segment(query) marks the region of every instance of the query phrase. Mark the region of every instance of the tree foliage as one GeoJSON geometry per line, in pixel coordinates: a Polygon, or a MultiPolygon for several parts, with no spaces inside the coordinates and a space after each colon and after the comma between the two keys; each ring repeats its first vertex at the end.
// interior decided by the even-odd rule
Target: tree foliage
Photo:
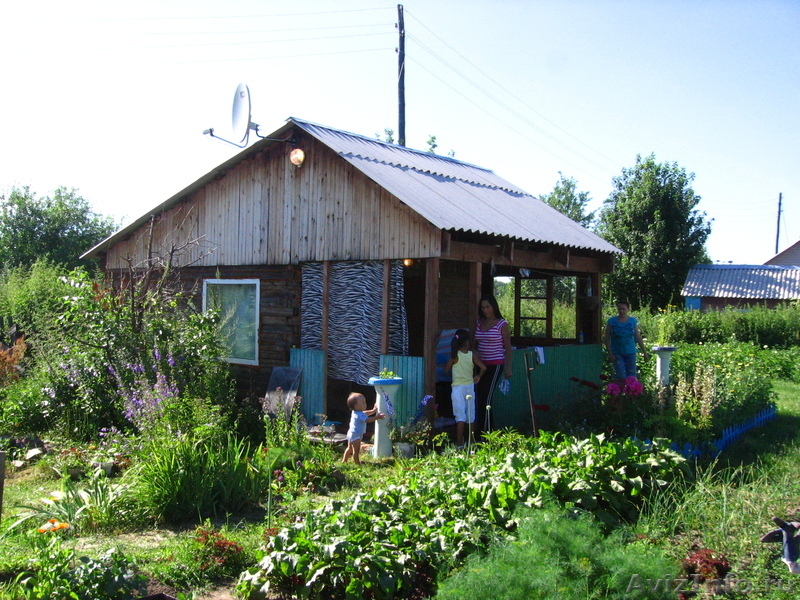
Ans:
{"type": "Polygon", "coordinates": [[[115,224],[111,218],[99,215],[92,210],[88,202],[74,191],[60,186],[51,196],[38,197],[27,187],[13,188],[7,196],[0,194],[0,264],[11,267],[32,265],[37,259],[43,258],[71,268],[86,264],[80,256],[115,230],[115,224]]]}
{"type": "Polygon", "coordinates": [[[595,220],[595,211],[586,212],[587,205],[591,200],[588,192],[577,192],[577,181],[573,177],[567,178],[559,171],[560,180],[555,184],[552,192],[539,196],[541,200],[584,227],[591,228],[595,220]]]}
{"type": "Polygon", "coordinates": [[[687,273],[693,265],[710,262],[704,246],[711,231],[711,224],[704,213],[695,209],[700,200],[691,187],[694,176],[676,163],[658,163],[652,154],[644,158],[638,155],[634,168],[623,169],[622,175],[613,179],[614,187],[601,212],[597,232],[626,253],[617,259],[616,269],[605,278],[606,290],[616,298],[629,301],[635,310],[640,307],[663,308],[676,302],[687,273]]]}

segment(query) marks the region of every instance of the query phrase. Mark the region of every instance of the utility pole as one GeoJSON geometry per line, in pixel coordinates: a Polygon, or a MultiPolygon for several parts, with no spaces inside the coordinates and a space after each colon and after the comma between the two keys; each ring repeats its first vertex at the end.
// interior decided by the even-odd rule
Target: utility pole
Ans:
{"type": "Polygon", "coordinates": [[[399,111],[398,134],[398,145],[405,146],[405,90],[404,86],[405,64],[405,36],[403,10],[403,5],[398,3],[398,26],[399,36],[398,59],[398,107],[399,111]]]}
{"type": "Polygon", "coordinates": [[[779,193],[779,199],[777,217],[776,243],[775,246],[775,254],[778,254],[779,243],[780,223],[780,219],[782,207],[782,193],[779,193]]]}

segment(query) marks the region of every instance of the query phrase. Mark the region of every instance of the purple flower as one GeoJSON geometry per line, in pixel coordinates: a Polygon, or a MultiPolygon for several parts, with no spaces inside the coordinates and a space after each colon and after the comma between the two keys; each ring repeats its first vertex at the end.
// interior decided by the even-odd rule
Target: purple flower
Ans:
{"type": "Polygon", "coordinates": [[[616,396],[620,395],[622,391],[621,387],[616,382],[612,382],[607,385],[605,390],[609,395],[616,396]]]}

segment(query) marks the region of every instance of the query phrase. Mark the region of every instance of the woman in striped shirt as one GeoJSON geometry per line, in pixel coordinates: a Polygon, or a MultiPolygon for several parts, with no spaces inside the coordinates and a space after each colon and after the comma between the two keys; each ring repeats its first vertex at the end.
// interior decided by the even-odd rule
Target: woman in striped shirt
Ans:
{"type": "Polygon", "coordinates": [[[482,430],[487,427],[487,405],[491,405],[492,397],[494,391],[501,378],[510,379],[512,375],[511,365],[512,353],[509,324],[502,318],[496,299],[492,296],[484,296],[479,303],[478,320],[473,338],[477,355],[486,366],[487,370],[476,386],[476,440],[482,430]]]}

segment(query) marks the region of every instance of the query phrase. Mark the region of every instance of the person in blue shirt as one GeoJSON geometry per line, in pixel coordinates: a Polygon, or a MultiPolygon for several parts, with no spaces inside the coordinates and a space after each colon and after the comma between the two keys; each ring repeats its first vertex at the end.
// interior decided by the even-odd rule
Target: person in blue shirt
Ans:
{"type": "Polygon", "coordinates": [[[360,454],[362,438],[366,430],[366,424],[381,419],[385,418],[384,413],[379,413],[376,405],[371,409],[367,409],[366,400],[362,394],[354,392],[350,394],[347,400],[347,406],[352,411],[350,424],[347,435],[347,439],[348,445],[344,453],[342,462],[346,462],[352,455],[355,464],[360,464],[360,454]]]}
{"type": "Polygon", "coordinates": [[[605,345],[608,352],[609,359],[614,366],[616,378],[621,380],[631,376],[637,378],[637,347],[641,350],[645,361],[649,360],[649,354],[645,347],[638,325],[637,319],[629,315],[630,305],[625,301],[618,301],[616,305],[618,314],[608,319],[605,331],[605,345]]]}

